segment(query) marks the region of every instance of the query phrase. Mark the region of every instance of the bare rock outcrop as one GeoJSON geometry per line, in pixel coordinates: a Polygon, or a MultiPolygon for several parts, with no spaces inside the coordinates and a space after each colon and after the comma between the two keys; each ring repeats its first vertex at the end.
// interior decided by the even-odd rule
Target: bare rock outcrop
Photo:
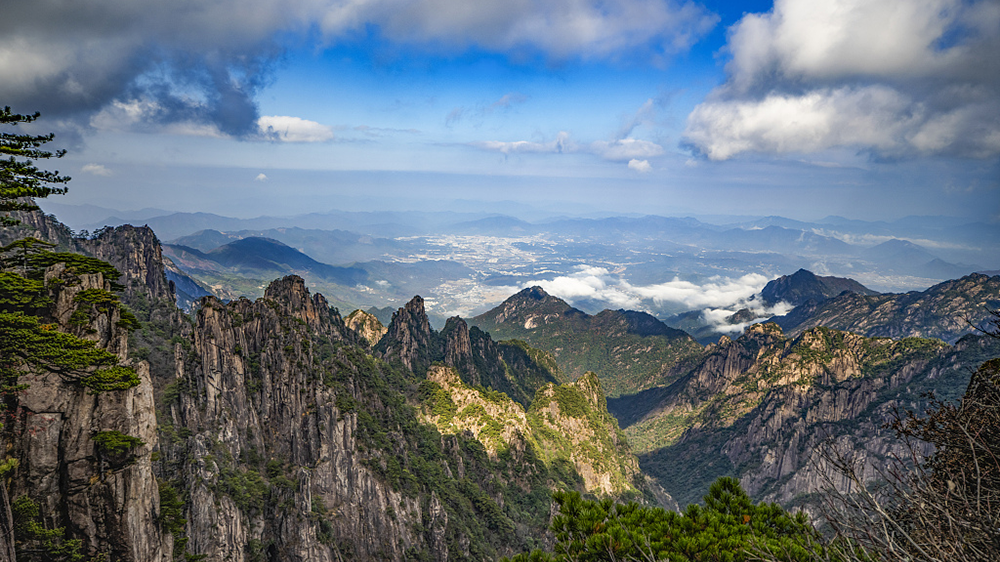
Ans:
{"type": "Polygon", "coordinates": [[[372,314],[358,308],[350,314],[344,320],[346,325],[357,333],[372,346],[376,345],[387,332],[387,328],[372,314]]]}

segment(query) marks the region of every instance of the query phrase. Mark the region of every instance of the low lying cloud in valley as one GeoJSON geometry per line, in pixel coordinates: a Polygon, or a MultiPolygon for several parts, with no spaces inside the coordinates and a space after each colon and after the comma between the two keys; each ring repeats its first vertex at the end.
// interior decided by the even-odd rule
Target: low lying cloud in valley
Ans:
{"type": "Polygon", "coordinates": [[[701,321],[719,332],[729,333],[740,332],[753,321],[731,323],[730,319],[738,310],[747,309],[758,319],[787,313],[792,307],[786,303],[779,303],[770,308],[757,296],[771,278],[758,273],[751,273],[735,278],[716,276],[699,283],[678,278],[651,285],[635,285],[606,268],[580,264],[575,272],[548,280],[537,280],[526,283],[525,286],[540,286],[549,293],[565,300],[571,304],[589,309],[602,308],[625,309],[646,311],[661,317],[680,312],[701,310],[701,321]]]}

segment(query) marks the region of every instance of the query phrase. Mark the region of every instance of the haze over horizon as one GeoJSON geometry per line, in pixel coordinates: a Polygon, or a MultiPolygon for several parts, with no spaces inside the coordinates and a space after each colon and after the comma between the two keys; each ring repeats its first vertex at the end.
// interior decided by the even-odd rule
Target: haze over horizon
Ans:
{"type": "Polygon", "coordinates": [[[59,204],[214,213],[227,216],[291,215],[328,210],[480,210],[524,208],[564,214],[775,215],[811,221],[833,214],[862,220],[892,220],[911,215],[942,215],[992,223],[1000,219],[1000,43],[1000,3],[995,0],[864,1],[686,2],[657,0],[505,2],[464,3],[444,0],[338,2],[330,0],[279,0],[134,3],[111,0],[70,5],[46,0],[8,7],[0,28],[0,102],[19,112],[43,112],[33,131],[57,131],[56,143],[70,153],[52,166],[75,178],[59,204]]]}

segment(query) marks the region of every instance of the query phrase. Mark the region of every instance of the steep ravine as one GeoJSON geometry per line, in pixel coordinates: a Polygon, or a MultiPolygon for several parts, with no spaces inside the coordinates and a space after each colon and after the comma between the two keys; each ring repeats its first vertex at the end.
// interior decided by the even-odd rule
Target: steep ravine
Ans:
{"type": "MultiPolygon", "coordinates": [[[[625,418],[626,433],[639,453],[641,466],[682,503],[697,500],[697,492],[720,475],[738,476],[747,492],[757,498],[814,508],[817,494],[834,474],[821,453],[824,445],[833,442],[841,453],[854,455],[872,478],[888,456],[899,452],[899,444],[886,424],[896,409],[921,411],[927,403],[924,393],[931,392],[943,399],[955,399],[966,386],[971,370],[990,357],[1000,355],[1000,345],[988,338],[968,336],[952,347],[938,340],[870,338],[818,327],[788,339],[775,324],[752,325],[739,339],[714,346],[700,365],[672,386],[653,392],[612,403],[612,410],[625,418]],[[632,410],[630,419],[622,413],[632,410]]],[[[834,477],[834,485],[845,485],[834,477]]]]}

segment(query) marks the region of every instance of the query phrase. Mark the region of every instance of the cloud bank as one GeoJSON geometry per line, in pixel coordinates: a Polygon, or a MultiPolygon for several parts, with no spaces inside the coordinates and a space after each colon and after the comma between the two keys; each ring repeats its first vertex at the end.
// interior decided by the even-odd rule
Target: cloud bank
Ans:
{"type": "Polygon", "coordinates": [[[713,160],[724,160],[744,152],[784,153],[807,152],[843,147],[866,151],[884,159],[942,155],[972,158],[993,158],[1000,155],[1000,56],[1000,4],[994,0],[882,0],[876,3],[865,0],[776,0],[772,12],[746,15],[729,30],[727,81],[689,115],[684,138],[689,146],[713,160]]]}
{"type": "Polygon", "coordinates": [[[607,268],[584,265],[579,265],[574,273],[556,277],[550,280],[537,280],[526,283],[523,287],[540,286],[547,292],[574,304],[585,304],[591,307],[598,306],[615,309],[620,308],[655,312],[666,306],[675,312],[677,308],[689,311],[700,311],[701,320],[716,331],[724,333],[741,333],[749,324],[771,316],[786,314],[793,307],[785,303],[779,303],[772,307],[765,306],[762,300],[756,297],[771,278],[758,274],[748,274],[737,278],[713,277],[700,284],[676,278],[667,282],[645,286],[633,285],[610,272],[607,268]],[[732,324],[729,319],[734,313],[745,308],[751,310],[758,320],[732,324]]]}
{"type": "Polygon", "coordinates": [[[610,306],[640,310],[647,310],[650,305],[678,304],[689,311],[704,308],[725,308],[745,301],[760,291],[769,280],[765,275],[749,274],[736,278],[714,277],[702,284],[677,279],[653,285],[633,285],[610,272],[607,268],[584,265],[579,265],[574,273],[549,280],[536,280],[525,283],[525,287],[540,286],[549,293],[572,302],[583,300],[603,302],[610,306]]]}

